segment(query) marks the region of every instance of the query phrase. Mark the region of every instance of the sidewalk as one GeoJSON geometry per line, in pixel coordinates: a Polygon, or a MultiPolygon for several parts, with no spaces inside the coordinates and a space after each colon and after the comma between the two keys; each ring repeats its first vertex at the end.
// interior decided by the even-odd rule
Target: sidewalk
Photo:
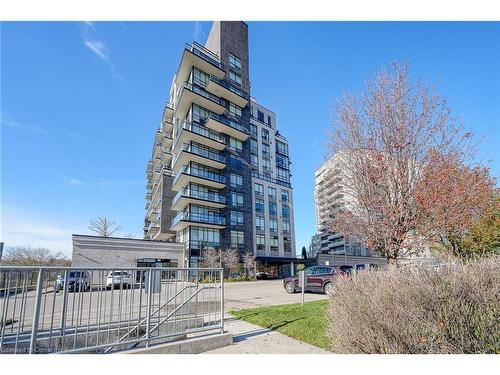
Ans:
{"type": "Polygon", "coordinates": [[[230,315],[226,315],[225,324],[225,330],[233,334],[233,344],[229,346],[205,352],[204,354],[328,354],[328,352],[322,349],[294,339],[277,332],[264,328],[236,319],[230,315]]]}

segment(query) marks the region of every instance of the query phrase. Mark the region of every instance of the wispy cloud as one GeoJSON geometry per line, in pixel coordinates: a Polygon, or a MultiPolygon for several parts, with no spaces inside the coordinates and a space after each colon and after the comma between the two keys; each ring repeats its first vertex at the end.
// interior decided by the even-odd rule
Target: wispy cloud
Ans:
{"type": "Polygon", "coordinates": [[[66,135],[68,137],[74,139],[78,141],[82,141],[86,139],[85,138],[79,134],[75,132],[71,131],[72,132],[67,132],[66,135]]]}
{"type": "Polygon", "coordinates": [[[115,187],[134,186],[142,185],[145,183],[144,180],[117,180],[113,181],[106,178],[102,177],[96,181],[90,181],[85,178],[64,177],[64,183],[68,185],[78,186],[90,188],[93,187],[98,187],[103,189],[111,187],[115,187]]]}
{"type": "Polygon", "coordinates": [[[93,52],[105,62],[109,65],[112,65],[112,61],[108,49],[101,40],[84,40],[84,45],[93,52]]]}
{"type": "Polygon", "coordinates": [[[85,47],[92,52],[110,67],[113,77],[122,81],[124,81],[123,77],[122,77],[116,73],[115,66],[113,60],[111,56],[111,52],[105,44],[99,37],[94,23],[90,21],[80,22],[80,27],[81,31],[82,41],[85,47]]]}
{"type": "Polygon", "coordinates": [[[28,245],[36,247],[43,247],[48,248],[54,251],[63,251],[66,255],[71,256],[72,243],[71,234],[82,232],[83,228],[63,226],[50,218],[45,217],[41,217],[37,214],[32,212],[25,212],[19,207],[14,207],[3,205],[2,210],[3,217],[2,218],[0,236],[6,247],[20,245],[28,245]]]}
{"type": "Polygon", "coordinates": [[[197,41],[199,41],[205,38],[205,33],[203,30],[203,25],[201,22],[197,21],[194,23],[193,30],[193,39],[197,41]]]}
{"type": "Polygon", "coordinates": [[[33,125],[20,122],[9,119],[4,117],[0,117],[0,123],[2,127],[6,127],[13,128],[25,131],[30,131],[30,132],[42,135],[46,135],[49,133],[46,129],[33,125]]]}

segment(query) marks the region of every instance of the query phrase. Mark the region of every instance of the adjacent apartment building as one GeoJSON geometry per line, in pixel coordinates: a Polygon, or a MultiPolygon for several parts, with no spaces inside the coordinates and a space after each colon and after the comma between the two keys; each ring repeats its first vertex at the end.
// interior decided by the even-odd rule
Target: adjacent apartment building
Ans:
{"type": "Polygon", "coordinates": [[[337,153],[315,172],[315,186],[314,193],[316,212],[317,233],[313,237],[311,243],[313,250],[316,254],[349,255],[347,256],[372,256],[371,252],[360,243],[351,238],[345,238],[342,234],[332,232],[329,227],[336,209],[350,204],[346,199],[345,188],[343,180],[347,174],[342,172],[343,164],[340,158],[343,156],[337,153]]]}
{"type": "Polygon", "coordinates": [[[174,76],[160,126],[156,133],[151,157],[147,166],[147,185],[144,239],[182,242],[185,247],[186,265],[197,268],[201,263],[203,249],[209,246],[224,249],[232,247],[244,252],[253,251],[257,260],[257,269],[283,275],[293,272],[290,266],[296,263],[293,212],[293,200],[288,142],[277,130],[275,114],[258,103],[250,96],[248,26],[243,22],[214,22],[205,45],[194,42],[184,49],[177,72],[174,76]]]}

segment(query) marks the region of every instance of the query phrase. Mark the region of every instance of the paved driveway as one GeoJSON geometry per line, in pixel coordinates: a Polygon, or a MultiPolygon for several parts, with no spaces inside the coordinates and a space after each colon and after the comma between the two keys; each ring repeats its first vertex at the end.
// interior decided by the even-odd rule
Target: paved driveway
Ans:
{"type": "MultiPolygon", "coordinates": [[[[244,308],[249,308],[265,306],[288,304],[297,303],[301,302],[301,293],[289,294],[283,289],[283,280],[264,280],[262,281],[225,283],[225,308],[226,312],[232,310],[238,310],[244,308]]],[[[325,295],[317,293],[305,293],[305,301],[314,301],[326,299],[325,295]]]]}

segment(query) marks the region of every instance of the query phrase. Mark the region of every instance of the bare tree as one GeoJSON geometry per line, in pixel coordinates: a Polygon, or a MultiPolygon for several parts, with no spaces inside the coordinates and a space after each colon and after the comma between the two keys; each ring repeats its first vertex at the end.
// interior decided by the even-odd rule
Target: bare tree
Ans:
{"type": "Polygon", "coordinates": [[[114,221],[110,221],[107,217],[99,217],[95,220],[91,220],[88,228],[92,231],[103,237],[110,237],[112,234],[121,229],[120,225],[114,221]]]}
{"type": "Polygon", "coordinates": [[[207,247],[203,249],[202,254],[203,262],[202,260],[203,267],[211,268],[215,268],[219,266],[220,264],[220,251],[216,249],[213,247],[207,247]]]}
{"type": "Polygon", "coordinates": [[[360,239],[365,245],[394,263],[399,257],[417,254],[428,244],[444,234],[450,215],[438,214],[448,204],[453,204],[452,221],[456,224],[460,217],[484,210],[485,205],[472,198],[476,188],[491,189],[491,181],[485,168],[468,167],[473,151],[471,133],[465,131],[463,126],[451,118],[447,102],[420,81],[414,83],[409,80],[407,63],[401,64],[394,62],[390,71],[384,70],[377,74],[375,80],[367,82],[366,90],[359,95],[345,94],[337,103],[329,150],[335,155],[337,168],[343,187],[343,204],[330,206],[331,230],[360,239]],[[452,184],[450,189],[446,186],[438,187],[456,180],[464,172],[469,173],[471,183],[452,184]],[[460,194],[464,194],[469,198],[460,202],[460,194]],[[444,168],[447,162],[455,166],[448,169],[444,168]],[[432,207],[433,202],[441,202],[438,207],[432,207]]]}
{"type": "Polygon", "coordinates": [[[41,247],[33,247],[29,246],[17,246],[7,247],[2,257],[2,264],[10,265],[27,266],[69,266],[71,263],[62,252],[56,252],[54,253],[49,249],[41,247]]]}
{"type": "Polygon", "coordinates": [[[229,269],[231,273],[235,272],[238,268],[240,264],[240,260],[238,252],[238,250],[234,248],[228,248],[222,250],[222,261],[225,267],[229,269]]]}
{"type": "Polygon", "coordinates": [[[246,252],[243,257],[243,263],[248,276],[250,276],[254,274],[255,268],[256,263],[254,254],[250,251],[246,252]]]}

